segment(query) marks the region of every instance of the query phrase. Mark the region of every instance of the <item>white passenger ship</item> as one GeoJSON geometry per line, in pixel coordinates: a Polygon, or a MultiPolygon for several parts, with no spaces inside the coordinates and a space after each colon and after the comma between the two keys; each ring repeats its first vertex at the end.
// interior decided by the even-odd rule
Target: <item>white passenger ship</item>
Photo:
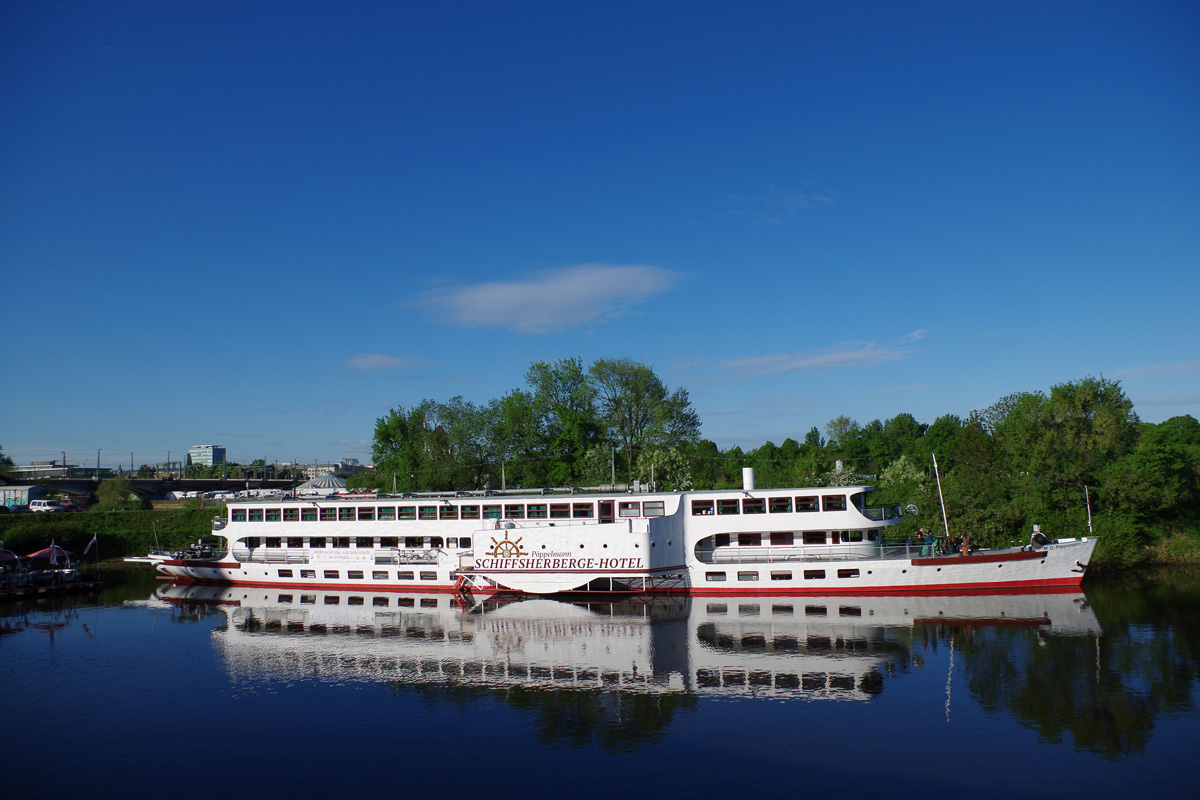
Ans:
{"type": "Polygon", "coordinates": [[[227,518],[214,519],[214,533],[223,543],[216,547],[198,546],[157,562],[159,572],[189,582],[375,590],[545,594],[583,592],[714,595],[778,595],[996,591],[1079,586],[1096,544],[1095,538],[1048,540],[1036,533],[1028,546],[938,554],[933,544],[893,545],[883,542],[884,529],[904,522],[901,507],[867,505],[870,486],[756,490],[752,470],[745,470],[743,490],[591,494],[545,491],[538,493],[460,493],[452,495],[370,495],[316,500],[230,500],[227,518]]]}

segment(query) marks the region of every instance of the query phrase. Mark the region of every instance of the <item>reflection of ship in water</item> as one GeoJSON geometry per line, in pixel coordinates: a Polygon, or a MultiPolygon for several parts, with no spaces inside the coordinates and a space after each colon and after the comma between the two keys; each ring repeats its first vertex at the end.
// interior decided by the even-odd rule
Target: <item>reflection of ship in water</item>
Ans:
{"type": "Polygon", "coordinates": [[[465,612],[450,595],[301,590],[288,592],[248,587],[167,585],[158,590],[159,599],[185,607],[200,604],[222,609],[228,621],[212,635],[234,680],[386,681],[406,684],[541,689],[587,689],[714,696],[865,700],[883,690],[883,674],[905,661],[914,637],[928,636],[929,628],[977,629],[1008,625],[1036,629],[1039,636],[1099,633],[1099,626],[1082,593],[948,597],[726,597],[719,600],[673,597],[597,603],[493,599],[465,612]]]}

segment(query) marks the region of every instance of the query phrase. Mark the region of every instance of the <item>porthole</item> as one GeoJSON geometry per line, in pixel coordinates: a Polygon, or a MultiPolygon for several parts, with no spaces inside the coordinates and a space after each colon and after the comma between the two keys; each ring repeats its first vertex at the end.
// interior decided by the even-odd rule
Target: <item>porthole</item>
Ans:
{"type": "Polygon", "coordinates": [[[606,542],[604,545],[603,543],[603,548],[606,549],[608,548],[608,544],[606,542]]]}
{"type": "Polygon", "coordinates": [[[652,547],[656,547],[656,542],[653,542],[652,540],[651,545],[652,547]]]}
{"type": "Polygon", "coordinates": [[[584,549],[585,545],[581,543],[579,546],[580,549],[584,549]]]}
{"type": "Polygon", "coordinates": [[[907,571],[906,569],[902,569],[902,574],[906,573],[907,571]]]}

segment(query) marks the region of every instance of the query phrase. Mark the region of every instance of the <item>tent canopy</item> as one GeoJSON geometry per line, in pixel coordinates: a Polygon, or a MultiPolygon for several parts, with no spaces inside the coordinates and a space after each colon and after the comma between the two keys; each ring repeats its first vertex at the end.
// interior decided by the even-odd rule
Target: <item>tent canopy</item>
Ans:
{"type": "Polygon", "coordinates": [[[346,486],[346,481],[329,472],[298,486],[295,492],[300,495],[329,495],[344,490],[346,486]]]}
{"type": "Polygon", "coordinates": [[[70,552],[57,545],[53,545],[44,549],[28,554],[27,558],[64,558],[70,556],[70,552]]]}

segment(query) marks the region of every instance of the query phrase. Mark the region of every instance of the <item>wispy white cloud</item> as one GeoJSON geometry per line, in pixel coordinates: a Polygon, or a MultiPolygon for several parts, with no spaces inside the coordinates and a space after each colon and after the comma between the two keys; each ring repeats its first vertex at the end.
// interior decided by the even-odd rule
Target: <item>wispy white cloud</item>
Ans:
{"type": "Polygon", "coordinates": [[[1200,361],[1195,361],[1165,365],[1154,365],[1135,368],[1119,371],[1114,374],[1115,378],[1120,380],[1127,379],[1136,379],[1152,377],[1163,375],[1184,375],[1192,373],[1200,368],[1200,361]]]}
{"type": "Polygon", "coordinates": [[[850,367],[867,367],[906,360],[914,355],[911,349],[898,345],[881,347],[872,342],[848,342],[827,350],[784,354],[776,354],[738,359],[730,359],[722,363],[723,367],[744,377],[750,377],[796,371],[821,372],[850,367]]]}
{"type": "Polygon", "coordinates": [[[586,264],[532,274],[525,278],[433,290],[423,297],[423,304],[437,313],[446,323],[471,327],[500,327],[527,334],[543,334],[587,325],[620,316],[637,304],[673,288],[681,277],[678,273],[655,266],[633,265],[586,264]]]}
{"type": "Polygon", "coordinates": [[[347,362],[347,366],[354,370],[385,371],[405,369],[413,366],[414,360],[380,353],[360,353],[352,356],[347,362]]]}
{"type": "Polygon", "coordinates": [[[919,391],[929,390],[933,387],[925,383],[924,385],[913,385],[897,386],[873,390],[869,393],[893,393],[919,391]]]}
{"type": "Polygon", "coordinates": [[[741,217],[760,223],[778,225],[797,215],[819,209],[834,207],[839,203],[837,193],[810,185],[800,189],[769,187],[764,191],[750,194],[730,194],[721,198],[718,216],[741,217]]]}
{"type": "Polygon", "coordinates": [[[1195,406],[1200,405],[1200,395],[1179,395],[1177,396],[1155,397],[1136,398],[1133,400],[1135,407],[1154,406],[1195,406]]]}
{"type": "Polygon", "coordinates": [[[924,328],[918,329],[900,338],[900,343],[911,343],[922,340],[927,336],[927,331],[924,328]]]}

